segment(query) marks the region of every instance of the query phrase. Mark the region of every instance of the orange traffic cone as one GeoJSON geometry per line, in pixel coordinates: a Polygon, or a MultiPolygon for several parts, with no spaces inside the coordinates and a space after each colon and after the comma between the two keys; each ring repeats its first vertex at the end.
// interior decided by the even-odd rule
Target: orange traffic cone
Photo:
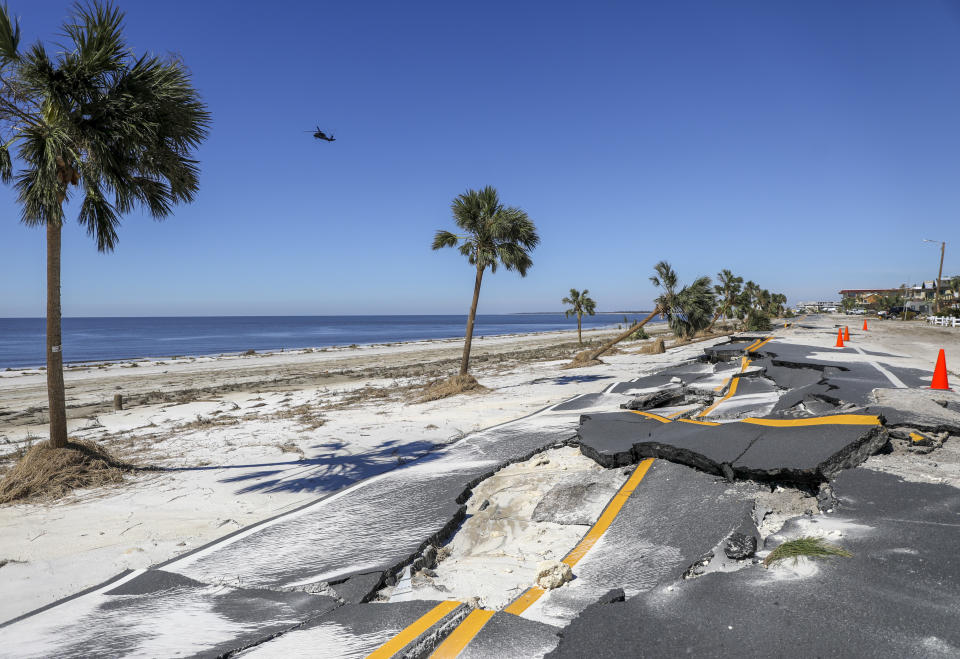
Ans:
{"type": "Polygon", "coordinates": [[[836,343],[835,347],[843,348],[844,346],[843,335],[843,330],[838,328],[837,342],[836,343]]]}
{"type": "Polygon", "coordinates": [[[868,320],[864,319],[862,330],[864,331],[868,331],[867,321],[868,320]]]}
{"type": "Polygon", "coordinates": [[[850,341],[850,335],[848,326],[845,326],[844,331],[844,341],[850,341]]]}
{"type": "Polygon", "coordinates": [[[946,367],[945,353],[944,349],[940,349],[931,384],[931,389],[945,390],[949,389],[948,379],[946,367]]]}

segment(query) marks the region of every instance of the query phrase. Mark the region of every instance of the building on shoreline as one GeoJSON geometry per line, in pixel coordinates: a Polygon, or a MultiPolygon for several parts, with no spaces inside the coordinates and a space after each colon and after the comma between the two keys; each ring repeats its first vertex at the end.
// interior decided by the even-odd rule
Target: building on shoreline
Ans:
{"type": "MultiPolygon", "coordinates": [[[[904,284],[897,288],[853,289],[844,289],[839,291],[842,305],[869,308],[878,308],[883,299],[888,297],[899,298],[898,304],[901,308],[921,314],[932,313],[934,306],[937,290],[937,280],[927,280],[913,285],[904,284]]],[[[952,281],[960,278],[960,276],[941,279],[939,289],[941,302],[950,306],[956,305],[960,299],[960,291],[954,291],[951,286],[952,281]]]]}

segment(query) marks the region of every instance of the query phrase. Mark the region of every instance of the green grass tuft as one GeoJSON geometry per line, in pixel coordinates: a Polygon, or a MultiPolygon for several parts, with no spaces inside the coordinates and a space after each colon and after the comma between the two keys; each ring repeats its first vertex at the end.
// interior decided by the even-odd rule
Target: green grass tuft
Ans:
{"type": "Polygon", "coordinates": [[[849,558],[853,555],[843,548],[827,543],[821,538],[808,536],[784,542],[773,550],[764,560],[764,565],[768,567],[777,561],[793,557],[795,564],[799,557],[804,556],[812,558],[822,558],[835,556],[849,558]]]}

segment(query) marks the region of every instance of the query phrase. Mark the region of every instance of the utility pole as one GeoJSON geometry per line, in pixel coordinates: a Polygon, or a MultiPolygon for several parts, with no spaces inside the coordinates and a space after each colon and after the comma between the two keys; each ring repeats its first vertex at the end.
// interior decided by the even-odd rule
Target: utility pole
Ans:
{"type": "Polygon", "coordinates": [[[939,269],[938,272],[938,276],[935,285],[934,313],[939,313],[940,309],[940,283],[942,276],[942,272],[945,249],[945,241],[939,241],[924,239],[924,242],[934,242],[932,243],[940,242],[941,244],[939,269]]]}

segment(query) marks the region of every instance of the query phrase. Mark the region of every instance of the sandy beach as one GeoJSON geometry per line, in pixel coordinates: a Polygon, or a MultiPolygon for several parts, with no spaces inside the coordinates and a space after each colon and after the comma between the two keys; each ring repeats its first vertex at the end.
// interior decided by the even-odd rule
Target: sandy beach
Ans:
{"type": "MultiPolygon", "coordinates": [[[[76,493],[54,504],[32,503],[0,507],[2,588],[18,597],[0,600],[0,620],[5,620],[86,588],[122,571],[156,564],[255,522],[295,508],[369,476],[386,471],[478,430],[529,414],[544,407],[694,357],[708,341],[672,348],[660,355],[636,355],[645,342],[625,342],[599,366],[570,370],[560,369],[579,349],[574,331],[487,337],[474,341],[471,370],[487,391],[424,403],[417,402],[427,383],[457,372],[463,339],[213,357],[189,357],[74,366],[65,372],[70,437],[96,440],[132,463],[161,470],[134,472],[120,485],[76,493]],[[113,394],[123,393],[125,410],[113,411],[113,394]]],[[[0,470],[9,466],[17,451],[45,437],[46,376],[38,369],[0,371],[0,470]]],[[[584,331],[585,343],[613,336],[612,331],[584,331]]],[[[653,337],[667,328],[653,327],[653,337]]]]}

